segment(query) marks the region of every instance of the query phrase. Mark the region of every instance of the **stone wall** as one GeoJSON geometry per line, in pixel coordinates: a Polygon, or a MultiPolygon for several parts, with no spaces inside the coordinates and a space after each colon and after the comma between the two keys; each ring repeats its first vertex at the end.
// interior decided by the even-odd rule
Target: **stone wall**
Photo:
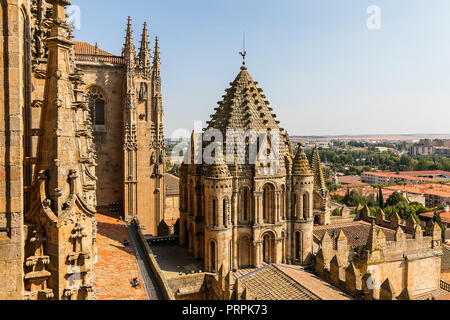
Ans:
{"type": "Polygon", "coordinates": [[[26,103],[24,91],[27,85],[24,80],[31,75],[25,69],[23,32],[29,33],[29,28],[24,27],[29,15],[29,1],[13,0],[0,0],[0,13],[1,18],[0,31],[0,152],[2,156],[0,160],[0,299],[23,299],[23,171],[22,167],[23,161],[23,129],[22,106],[26,103]]]}
{"type": "Polygon", "coordinates": [[[105,126],[101,127],[97,126],[94,131],[94,141],[97,153],[97,165],[96,172],[98,180],[97,183],[97,205],[100,211],[104,210],[112,202],[123,201],[123,104],[122,90],[123,80],[123,67],[100,63],[78,62],[77,66],[81,69],[84,74],[83,80],[86,84],[86,92],[93,87],[101,92],[106,100],[105,109],[105,126]]]}
{"type": "Polygon", "coordinates": [[[365,245],[355,248],[350,247],[342,230],[336,239],[332,239],[327,232],[320,242],[320,248],[316,255],[315,269],[319,276],[329,281],[338,287],[350,293],[354,296],[366,299],[411,299],[415,296],[434,292],[440,288],[440,278],[442,247],[440,229],[436,224],[429,222],[424,230],[413,219],[409,219],[406,224],[399,223],[398,215],[394,215],[390,221],[385,220],[383,212],[379,212],[376,217],[367,216],[367,209],[359,214],[365,220],[372,222],[369,238],[365,245]],[[395,240],[387,240],[382,228],[387,228],[395,231],[395,240]]]}

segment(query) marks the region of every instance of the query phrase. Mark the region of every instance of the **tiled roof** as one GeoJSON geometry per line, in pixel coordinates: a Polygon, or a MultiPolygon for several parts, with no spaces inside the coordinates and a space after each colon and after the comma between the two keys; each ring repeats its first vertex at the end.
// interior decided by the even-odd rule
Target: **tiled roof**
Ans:
{"type": "Polygon", "coordinates": [[[115,64],[120,65],[124,64],[124,58],[121,56],[116,56],[99,48],[96,49],[96,47],[88,43],[84,42],[75,42],[75,57],[77,62],[93,62],[98,63],[98,62],[115,64]]]}
{"type": "Polygon", "coordinates": [[[98,300],[148,300],[144,288],[137,261],[132,246],[124,246],[123,240],[131,241],[128,236],[125,223],[116,219],[98,213],[96,217],[98,225],[97,241],[98,253],[98,261],[95,265],[95,285],[96,295],[98,300]],[[141,285],[137,288],[133,288],[130,284],[131,279],[138,278],[141,285]]]}
{"type": "MultiPolygon", "coordinates": [[[[76,41],[75,44],[75,54],[92,55],[94,55],[96,52],[95,46],[94,46],[90,44],[89,43],[76,41]]],[[[99,48],[97,48],[97,54],[99,55],[110,56],[114,56],[114,55],[99,48]]]]}
{"type": "Polygon", "coordinates": [[[428,293],[421,295],[413,297],[413,300],[450,300],[450,294],[449,292],[442,289],[438,289],[430,293],[428,293]]]}
{"type": "Polygon", "coordinates": [[[243,285],[245,287],[249,290],[252,297],[257,300],[320,300],[320,298],[287,275],[274,265],[268,265],[259,269],[258,269],[239,278],[243,285]]]}
{"type": "Polygon", "coordinates": [[[166,194],[171,195],[175,195],[179,194],[179,183],[180,179],[177,177],[171,174],[166,173],[164,177],[165,178],[164,182],[165,184],[166,194]]]}
{"type": "Polygon", "coordinates": [[[323,300],[351,300],[352,298],[348,295],[339,289],[310,272],[306,271],[303,267],[299,266],[291,265],[275,265],[278,269],[306,288],[323,300]]]}
{"type": "Polygon", "coordinates": [[[280,140],[280,157],[284,158],[284,154],[288,151],[289,139],[285,131],[281,129],[272,108],[270,107],[265,95],[262,94],[263,90],[257,87],[258,83],[254,81],[247,70],[247,66],[242,66],[240,72],[232,83],[230,83],[231,87],[227,89],[222,101],[218,102],[218,106],[208,122],[208,129],[217,129],[225,133],[229,129],[246,131],[250,129],[259,130],[279,130],[281,135],[280,140]]]}
{"type": "Polygon", "coordinates": [[[310,165],[305,153],[302,145],[300,144],[299,143],[299,147],[293,163],[293,172],[291,172],[295,175],[310,175],[311,173],[310,169],[310,165]]]}
{"type": "Polygon", "coordinates": [[[394,191],[399,191],[418,194],[432,195],[446,198],[446,197],[450,198],[450,185],[432,184],[424,184],[420,185],[415,185],[395,186],[391,186],[383,188],[394,191]]]}
{"type": "Polygon", "coordinates": [[[419,177],[412,175],[408,175],[404,172],[400,172],[399,174],[392,172],[364,172],[360,175],[372,176],[376,176],[380,177],[391,178],[402,179],[412,181],[422,181],[433,182],[437,182],[440,181],[435,179],[424,177],[419,177]]]}
{"type": "Polygon", "coordinates": [[[446,247],[444,247],[443,250],[442,264],[441,265],[443,270],[445,270],[450,271],[450,248],[446,247]]]}
{"type": "MultiPolygon", "coordinates": [[[[337,237],[341,230],[343,231],[348,240],[348,243],[351,248],[355,248],[366,245],[369,237],[371,228],[371,224],[363,221],[355,221],[355,222],[314,227],[314,236],[320,241],[323,237],[326,231],[330,235],[334,242],[335,247],[337,244],[337,237]]],[[[375,227],[379,230],[382,230],[386,237],[386,241],[394,241],[396,231],[378,226],[375,227]]],[[[406,236],[410,236],[408,233],[406,236]]]]}
{"type": "MultiPolygon", "coordinates": [[[[441,216],[442,221],[445,223],[450,223],[450,212],[440,211],[442,212],[439,212],[441,216]]],[[[419,215],[427,218],[433,218],[434,216],[434,211],[432,212],[427,212],[419,215]]]]}

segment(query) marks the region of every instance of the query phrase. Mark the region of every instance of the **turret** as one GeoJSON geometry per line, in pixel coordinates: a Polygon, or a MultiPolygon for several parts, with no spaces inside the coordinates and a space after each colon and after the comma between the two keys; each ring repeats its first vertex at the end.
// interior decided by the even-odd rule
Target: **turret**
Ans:
{"type": "Polygon", "coordinates": [[[126,67],[127,71],[129,71],[134,70],[135,66],[136,54],[136,50],[135,46],[133,42],[133,34],[131,22],[131,17],[128,17],[125,42],[124,46],[122,50],[122,55],[125,59],[126,67]]]}
{"type": "Polygon", "coordinates": [[[230,261],[230,252],[231,248],[230,244],[232,237],[231,205],[232,191],[232,177],[224,158],[222,150],[219,146],[217,151],[216,158],[213,164],[207,166],[204,173],[205,207],[205,236],[208,247],[207,246],[206,268],[212,272],[216,271],[216,266],[222,265],[227,272],[231,270],[232,261],[230,261]]]}
{"type": "Polygon", "coordinates": [[[149,41],[147,24],[145,21],[142,33],[142,35],[138,57],[138,67],[141,72],[144,76],[149,76],[151,71],[151,54],[149,45],[149,41]]]}
{"type": "Polygon", "coordinates": [[[292,175],[292,215],[294,219],[294,252],[293,259],[303,264],[311,263],[313,229],[313,193],[314,183],[313,176],[309,168],[309,164],[305,153],[302,144],[299,144],[297,152],[293,162],[292,175]]]}

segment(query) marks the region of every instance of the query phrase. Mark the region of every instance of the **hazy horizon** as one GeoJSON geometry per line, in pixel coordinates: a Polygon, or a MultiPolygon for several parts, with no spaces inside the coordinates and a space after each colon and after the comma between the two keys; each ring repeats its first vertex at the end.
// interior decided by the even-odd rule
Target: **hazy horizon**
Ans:
{"type": "Polygon", "coordinates": [[[246,32],[247,65],[250,73],[263,89],[281,123],[291,136],[372,135],[418,135],[417,132],[429,132],[421,135],[450,135],[450,42],[445,38],[450,30],[450,2],[446,0],[427,1],[423,0],[363,0],[317,1],[223,0],[165,1],[133,0],[128,2],[73,0],[73,4],[81,7],[81,29],[75,31],[76,41],[97,42],[100,48],[119,56],[124,40],[127,16],[132,16],[135,43],[138,49],[144,20],[149,23],[152,46],[155,34],[159,36],[161,50],[163,91],[166,137],[170,138],[173,131],[179,128],[192,130],[195,121],[207,121],[214,108],[239,71],[242,60],[238,53],[242,48],[242,31],[246,32]],[[367,26],[367,7],[377,4],[381,13],[381,30],[370,30],[367,26]]]}

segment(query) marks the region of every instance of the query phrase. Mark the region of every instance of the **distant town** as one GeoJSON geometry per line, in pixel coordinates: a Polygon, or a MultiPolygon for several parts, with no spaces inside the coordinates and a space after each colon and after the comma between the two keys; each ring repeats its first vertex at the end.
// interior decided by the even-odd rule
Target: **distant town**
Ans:
{"type": "MultiPolygon", "coordinates": [[[[302,143],[308,158],[316,145],[319,149],[325,178],[332,197],[332,217],[342,218],[342,214],[355,214],[358,205],[366,205],[374,216],[381,207],[387,216],[394,212],[398,212],[401,218],[406,221],[411,215],[420,220],[425,225],[428,220],[435,219],[436,212],[446,228],[450,223],[450,136],[441,135],[427,136],[397,135],[399,136],[363,136],[305,137],[293,136],[289,139],[294,144],[302,143]]],[[[178,140],[166,140],[168,159],[167,167],[169,172],[178,177],[180,167],[184,157],[180,154],[170,156],[173,149],[182,142],[186,145],[182,150],[187,151],[188,141],[178,140]]],[[[450,231],[446,231],[446,238],[450,241],[450,231]]]]}

